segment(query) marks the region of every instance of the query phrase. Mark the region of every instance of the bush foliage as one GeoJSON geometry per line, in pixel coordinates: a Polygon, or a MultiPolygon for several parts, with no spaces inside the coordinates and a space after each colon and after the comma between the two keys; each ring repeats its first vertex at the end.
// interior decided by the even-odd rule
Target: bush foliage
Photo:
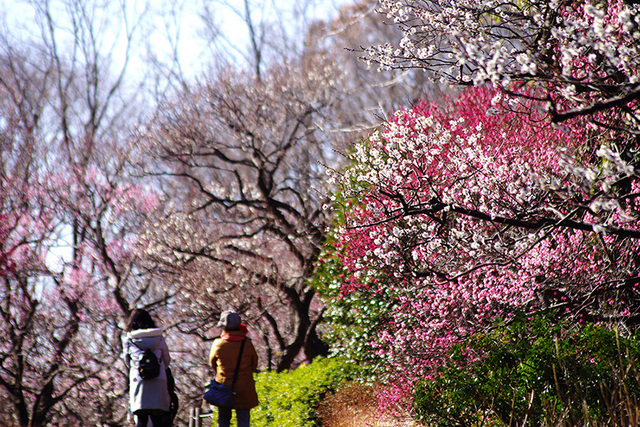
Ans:
{"type": "Polygon", "coordinates": [[[257,377],[256,386],[260,401],[260,406],[252,411],[252,426],[263,427],[273,426],[286,427],[313,427],[319,425],[315,411],[327,392],[334,392],[343,381],[353,378],[356,372],[356,368],[338,358],[326,358],[324,359],[317,359],[308,365],[304,365],[294,370],[279,373],[273,372],[262,372],[257,377]]]}
{"type": "Polygon", "coordinates": [[[345,280],[349,280],[347,271],[338,258],[330,253],[323,253],[316,263],[316,269],[312,283],[314,287],[320,294],[326,305],[326,311],[323,317],[324,321],[323,340],[329,344],[333,355],[338,355],[351,363],[361,364],[363,375],[366,369],[381,373],[381,362],[372,344],[376,339],[380,325],[384,323],[391,314],[393,306],[397,303],[397,297],[389,291],[369,289],[364,285],[354,292],[343,293],[341,289],[345,280]]]}
{"type": "Polygon", "coordinates": [[[449,362],[441,368],[435,378],[423,380],[416,388],[414,399],[415,413],[420,420],[436,426],[520,425],[637,425],[639,412],[640,378],[637,366],[640,349],[635,333],[625,337],[617,330],[593,324],[570,328],[546,318],[521,318],[490,333],[474,336],[463,345],[458,345],[451,350],[449,362]]]}

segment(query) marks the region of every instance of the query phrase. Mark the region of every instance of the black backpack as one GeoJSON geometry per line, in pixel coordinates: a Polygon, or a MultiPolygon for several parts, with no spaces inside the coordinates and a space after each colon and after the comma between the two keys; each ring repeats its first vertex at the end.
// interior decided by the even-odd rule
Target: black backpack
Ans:
{"type": "Polygon", "coordinates": [[[144,349],[144,350],[134,343],[134,345],[144,352],[143,353],[138,362],[138,370],[141,378],[144,380],[152,379],[158,377],[160,373],[160,363],[157,357],[154,352],[150,349],[144,349]]]}

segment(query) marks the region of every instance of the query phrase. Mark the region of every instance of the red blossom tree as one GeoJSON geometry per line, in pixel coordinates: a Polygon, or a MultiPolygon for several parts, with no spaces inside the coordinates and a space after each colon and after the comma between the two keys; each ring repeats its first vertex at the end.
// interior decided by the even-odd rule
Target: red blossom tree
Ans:
{"type": "Polygon", "coordinates": [[[381,129],[356,145],[348,170],[335,176],[343,188],[345,224],[338,230],[336,248],[348,272],[341,288],[345,297],[358,292],[379,293],[393,299],[392,309],[379,321],[373,348],[395,368],[393,373],[410,382],[424,375],[440,363],[445,350],[468,335],[489,327],[498,319],[508,320],[513,313],[550,311],[582,321],[621,321],[634,327],[640,318],[640,261],[636,248],[640,237],[638,172],[612,149],[610,134],[591,135],[580,122],[572,122],[562,129],[555,129],[525,105],[522,113],[490,111],[487,107],[499,101],[497,92],[476,88],[467,91],[443,111],[426,102],[396,113],[381,129]]]}

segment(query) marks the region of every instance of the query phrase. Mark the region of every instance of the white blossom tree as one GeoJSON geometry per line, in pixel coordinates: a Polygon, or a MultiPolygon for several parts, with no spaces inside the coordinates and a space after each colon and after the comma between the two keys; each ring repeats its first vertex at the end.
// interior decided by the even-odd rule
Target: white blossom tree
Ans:
{"type": "Polygon", "coordinates": [[[366,48],[367,60],[378,63],[382,69],[394,68],[405,69],[418,68],[432,71],[436,77],[461,85],[478,85],[489,82],[515,98],[513,102],[522,97],[539,101],[538,107],[548,112],[553,122],[560,123],[572,117],[586,115],[596,124],[637,134],[640,127],[638,104],[640,93],[640,6],[635,2],[619,0],[611,1],[536,0],[523,2],[505,2],[494,0],[381,0],[380,12],[403,31],[404,37],[396,46],[390,43],[366,48]]]}

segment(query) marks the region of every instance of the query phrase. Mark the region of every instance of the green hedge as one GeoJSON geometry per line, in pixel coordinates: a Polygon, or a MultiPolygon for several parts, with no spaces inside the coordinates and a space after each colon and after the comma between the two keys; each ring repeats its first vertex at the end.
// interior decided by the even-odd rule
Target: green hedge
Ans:
{"type": "Polygon", "coordinates": [[[487,334],[477,335],[451,351],[449,363],[441,369],[437,377],[423,380],[416,389],[414,397],[414,408],[418,418],[434,426],[515,425],[630,425],[639,421],[640,376],[637,366],[640,355],[640,346],[635,335],[622,336],[617,330],[597,325],[575,326],[562,325],[552,319],[536,318],[523,318],[487,334]]]}
{"type": "Polygon", "coordinates": [[[251,425],[257,427],[311,427],[319,425],[316,416],[316,409],[327,392],[334,392],[343,381],[353,378],[356,368],[337,358],[316,359],[312,364],[302,366],[294,370],[281,373],[265,372],[257,375],[256,384],[258,394],[261,405],[250,413],[252,418],[251,425]]]}

